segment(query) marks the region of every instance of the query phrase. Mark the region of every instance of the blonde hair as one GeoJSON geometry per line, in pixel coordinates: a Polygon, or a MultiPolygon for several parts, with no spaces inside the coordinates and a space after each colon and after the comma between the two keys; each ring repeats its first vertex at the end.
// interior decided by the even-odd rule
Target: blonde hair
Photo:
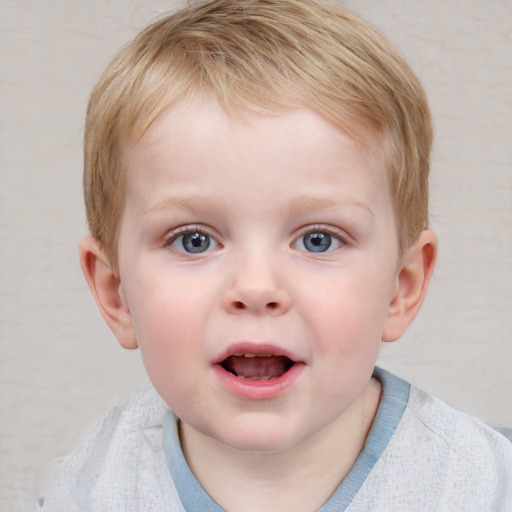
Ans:
{"type": "Polygon", "coordinates": [[[84,193],[90,233],[101,243],[114,266],[117,260],[117,235],[123,207],[125,174],[122,163],[122,145],[137,140],[164,109],[192,94],[210,95],[231,114],[245,109],[268,114],[309,106],[352,138],[363,143],[378,140],[388,175],[401,249],[407,248],[428,224],[428,180],[432,130],[427,99],[418,79],[409,66],[384,37],[357,15],[331,2],[320,0],[214,0],[196,4],[164,18],[145,29],[115,57],[93,89],[87,112],[84,147],[84,193]]]}

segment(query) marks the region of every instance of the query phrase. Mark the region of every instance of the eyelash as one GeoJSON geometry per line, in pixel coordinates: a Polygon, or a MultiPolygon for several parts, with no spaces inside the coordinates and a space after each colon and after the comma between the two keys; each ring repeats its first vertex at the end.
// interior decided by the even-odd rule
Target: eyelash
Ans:
{"type": "Polygon", "coordinates": [[[335,251],[344,246],[348,244],[347,237],[343,235],[340,231],[330,228],[323,226],[314,226],[309,228],[298,236],[293,243],[292,247],[297,244],[300,240],[304,240],[304,238],[311,234],[325,234],[339,243],[339,247],[333,249],[329,246],[326,251],[304,251],[310,254],[318,254],[318,255],[330,253],[335,251]]]}
{"type": "Polygon", "coordinates": [[[163,245],[165,247],[170,247],[182,254],[191,254],[200,255],[210,251],[212,243],[217,246],[221,246],[215,237],[210,234],[203,228],[196,226],[186,226],[175,229],[172,233],[165,237],[163,245]],[[185,250],[184,242],[183,238],[187,235],[193,235],[196,234],[200,236],[207,237],[209,241],[208,245],[204,251],[189,251],[185,250]],[[181,238],[182,240],[181,244],[183,248],[181,249],[172,246],[181,238]]]}

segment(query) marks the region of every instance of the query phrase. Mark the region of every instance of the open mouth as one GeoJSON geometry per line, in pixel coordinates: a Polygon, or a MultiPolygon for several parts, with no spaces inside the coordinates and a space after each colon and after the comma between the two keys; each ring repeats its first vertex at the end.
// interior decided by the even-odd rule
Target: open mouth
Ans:
{"type": "Polygon", "coordinates": [[[246,354],[237,354],[226,357],[220,364],[223,369],[241,379],[254,380],[268,380],[281,377],[292,368],[296,363],[289,358],[282,355],[274,355],[270,353],[264,354],[254,354],[248,353],[246,354]]]}

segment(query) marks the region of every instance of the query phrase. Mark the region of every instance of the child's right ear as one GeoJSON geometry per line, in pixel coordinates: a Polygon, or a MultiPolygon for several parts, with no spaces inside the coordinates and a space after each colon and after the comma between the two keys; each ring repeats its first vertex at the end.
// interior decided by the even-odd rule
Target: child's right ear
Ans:
{"type": "Polygon", "coordinates": [[[113,271],[108,259],[100,243],[92,237],[87,237],[80,243],[80,261],[83,273],[103,317],[113,332],[121,346],[127,349],[137,348],[137,342],[133,328],[132,319],[129,308],[124,298],[120,279],[117,274],[113,271]]]}

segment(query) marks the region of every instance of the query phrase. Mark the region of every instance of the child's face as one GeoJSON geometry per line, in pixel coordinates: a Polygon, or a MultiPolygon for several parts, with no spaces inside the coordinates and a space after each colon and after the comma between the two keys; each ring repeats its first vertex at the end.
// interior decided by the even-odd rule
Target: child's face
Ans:
{"type": "Polygon", "coordinates": [[[149,376],[158,391],[187,427],[241,450],[272,451],[290,448],[338,419],[363,395],[372,373],[387,320],[388,308],[396,292],[399,261],[397,234],[385,173],[377,159],[310,110],[302,110],[273,117],[247,114],[244,121],[231,119],[216,105],[196,103],[165,111],[137,144],[123,154],[128,167],[126,201],[119,237],[119,266],[121,290],[149,376]]]}

